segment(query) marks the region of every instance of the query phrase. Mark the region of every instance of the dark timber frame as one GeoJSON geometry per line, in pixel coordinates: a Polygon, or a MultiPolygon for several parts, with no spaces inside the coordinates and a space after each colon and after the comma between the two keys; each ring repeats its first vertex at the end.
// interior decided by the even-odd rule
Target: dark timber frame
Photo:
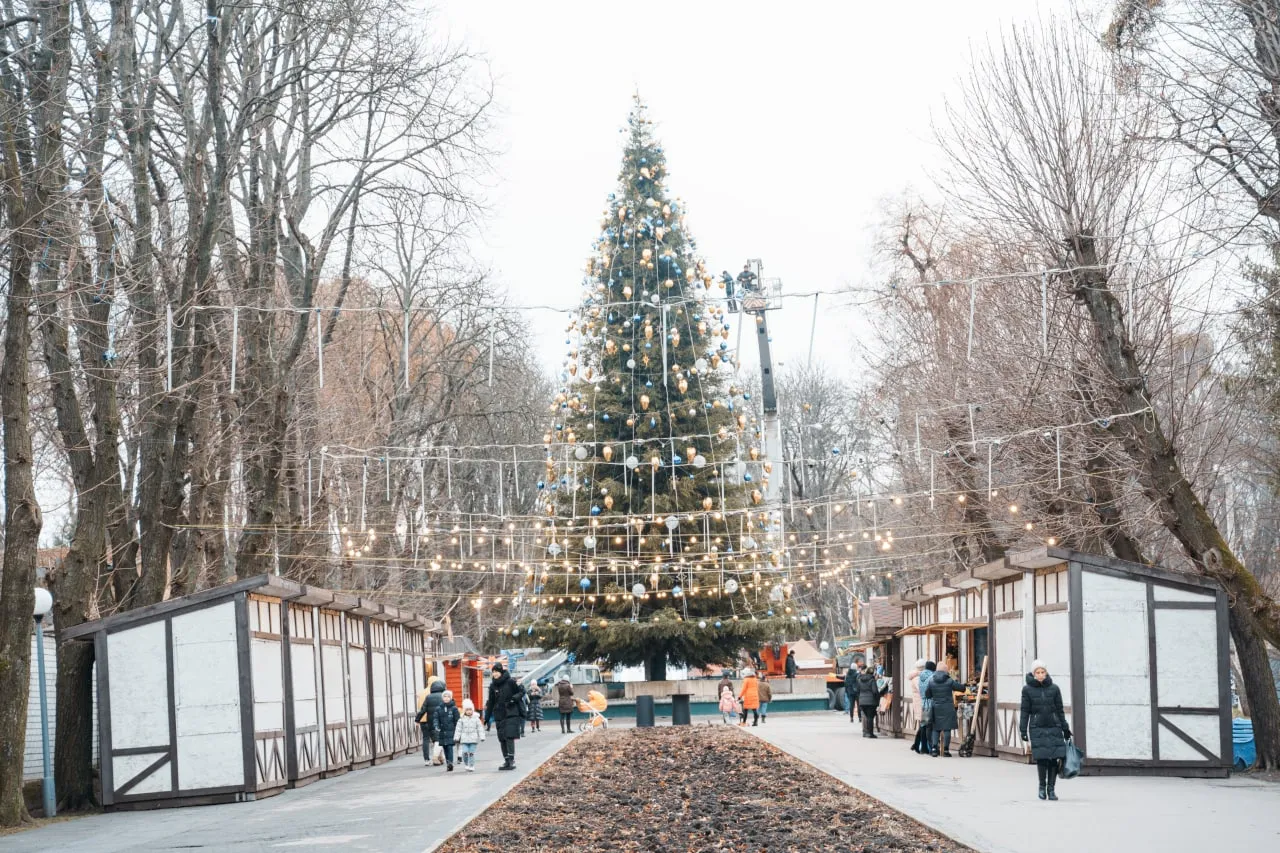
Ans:
{"type": "MultiPolygon", "coordinates": [[[[318,756],[304,776],[299,774],[291,649],[292,634],[306,632],[290,624],[290,603],[338,611],[375,609],[415,634],[439,633],[438,626],[420,616],[361,599],[353,609],[356,600],[266,574],[75,626],[63,632],[63,642],[92,642],[95,656],[103,806],[112,810],[233,802],[257,799],[318,778],[324,768],[318,756]],[[244,772],[237,784],[181,788],[178,680],[175,676],[174,619],[230,603],[233,612],[235,665],[239,696],[239,762],[244,772]],[[116,634],[156,623],[163,624],[163,649],[156,649],[156,673],[163,669],[165,681],[163,700],[167,732],[157,732],[152,744],[115,747],[110,687],[112,674],[110,638],[116,634]],[[264,598],[279,603],[281,618],[279,629],[283,730],[256,732],[252,660],[256,649],[261,651],[251,630],[250,603],[264,598]],[[287,778],[263,781],[254,739],[284,737],[281,760],[287,778]],[[149,759],[126,778],[116,778],[116,758],[149,759]]],[[[323,745],[323,673],[318,664],[319,632],[311,610],[312,623],[309,631],[318,669],[316,673],[317,738],[323,745]]],[[[358,615],[350,620],[363,631],[368,656],[368,616],[358,615]]],[[[399,754],[411,750],[400,745],[399,754]]]]}

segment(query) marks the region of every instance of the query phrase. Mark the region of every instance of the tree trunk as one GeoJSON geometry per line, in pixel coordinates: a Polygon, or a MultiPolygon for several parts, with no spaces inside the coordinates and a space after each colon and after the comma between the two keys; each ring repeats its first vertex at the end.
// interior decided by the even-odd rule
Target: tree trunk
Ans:
{"type": "Polygon", "coordinates": [[[59,642],[57,655],[56,704],[56,721],[54,753],[54,769],[58,812],[92,809],[98,805],[95,794],[92,752],[94,732],[92,711],[94,650],[90,642],[74,642],[63,644],[59,642]]]}
{"type": "Polygon", "coordinates": [[[1121,306],[1109,287],[1108,267],[1101,264],[1093,237],[1075,233],[1068,242],[1079,268],[1073,271],[1076,298],[1087,307],[1097,338],[1099,354],[1112,380],[1111,394],[1125,411],[1150,410],[1143,418],[1116,418],[1109,426],[1137,467],[1147,495],[1159,509],[1164,526],[1176,538],[1198,571],[1219,581],[1227,592],[1233,635],[1253,712],[1259,769],[1280,769],[1280,705],[1266,652],[1266,640],[1280,648],[1280,609],[1264,592],[1254,575],[1238,560],[1182,472],[1175,450],[1148,398],[1145,379],[1126,328],[1121,306]]]}
{"type": "Polygon", "coordinates": [[[645,681],[663,681],[667,680],[667,659],[665,651],[659,651],[650,654],[645,661],[645,681]]]}

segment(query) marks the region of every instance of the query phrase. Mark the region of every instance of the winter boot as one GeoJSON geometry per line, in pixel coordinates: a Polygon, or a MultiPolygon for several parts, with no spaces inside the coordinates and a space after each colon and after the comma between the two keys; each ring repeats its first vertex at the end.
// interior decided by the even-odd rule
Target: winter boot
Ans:
{"type": "Polygon", "coordinates": [[[446,767],[446,771],[451,773],[454,769],[454,765],[452,763],[448,763],[446,767]]]}
{"type": "Polygon", "coordinates": [[[1055,786],[1057,774],[1057,768],[1056,763],[1049,767],[1048,771],[1047,786],[1047,799],[1051,801],[1057,801],[1058,799],[1055,790],[1055,786]]]}
{"type": "Polygon", "coordinates": [[[1038,787],[1038,798],[1041,800],[1045,800],[1047,796],[1047,790],[1046,785],[1042,784],[1038,787]]]}

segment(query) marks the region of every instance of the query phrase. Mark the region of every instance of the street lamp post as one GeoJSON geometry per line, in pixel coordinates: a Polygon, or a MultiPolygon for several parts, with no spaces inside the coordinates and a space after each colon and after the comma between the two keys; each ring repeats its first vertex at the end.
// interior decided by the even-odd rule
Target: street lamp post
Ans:
{"type": "Polygon", "coordinates": [[[50,818],[56,816],[55,790],[50,748],[45,662],[43,647],[43,619],[51,612],[53,601],[51,594],[45,589],[37,587],[35,593],[33,615],[37,640],[37,651],[43,763],[43,806],[45,818],[50,818]]]}

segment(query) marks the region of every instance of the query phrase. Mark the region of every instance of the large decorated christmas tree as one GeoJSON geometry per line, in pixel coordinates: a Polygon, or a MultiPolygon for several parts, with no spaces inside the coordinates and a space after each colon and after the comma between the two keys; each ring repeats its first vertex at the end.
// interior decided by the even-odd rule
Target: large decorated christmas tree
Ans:
{"type": "Polygon", "coordinates": [[[797,617],[781,572],[782,545],[773,541],[763,494],[772,466],[761,456],[759,427],[746,412],[743,389],[733,386],[733,356],[723,283],[695,256],[682,203],[668,194],[666,159],[639,98],[632,113],[617,193],[610,194],[592,256],[587,262],[582,306],[568,327],[570,349],[548,434],[544,489],[546,561],[533,583],[544,612],[537,629],[545,642],[569,648],[581,660],[603,660],[612,665],[644,665],[648,679],[664,679],[667,664],[731,664],[741,652],[782,636],[797,617]]]}

